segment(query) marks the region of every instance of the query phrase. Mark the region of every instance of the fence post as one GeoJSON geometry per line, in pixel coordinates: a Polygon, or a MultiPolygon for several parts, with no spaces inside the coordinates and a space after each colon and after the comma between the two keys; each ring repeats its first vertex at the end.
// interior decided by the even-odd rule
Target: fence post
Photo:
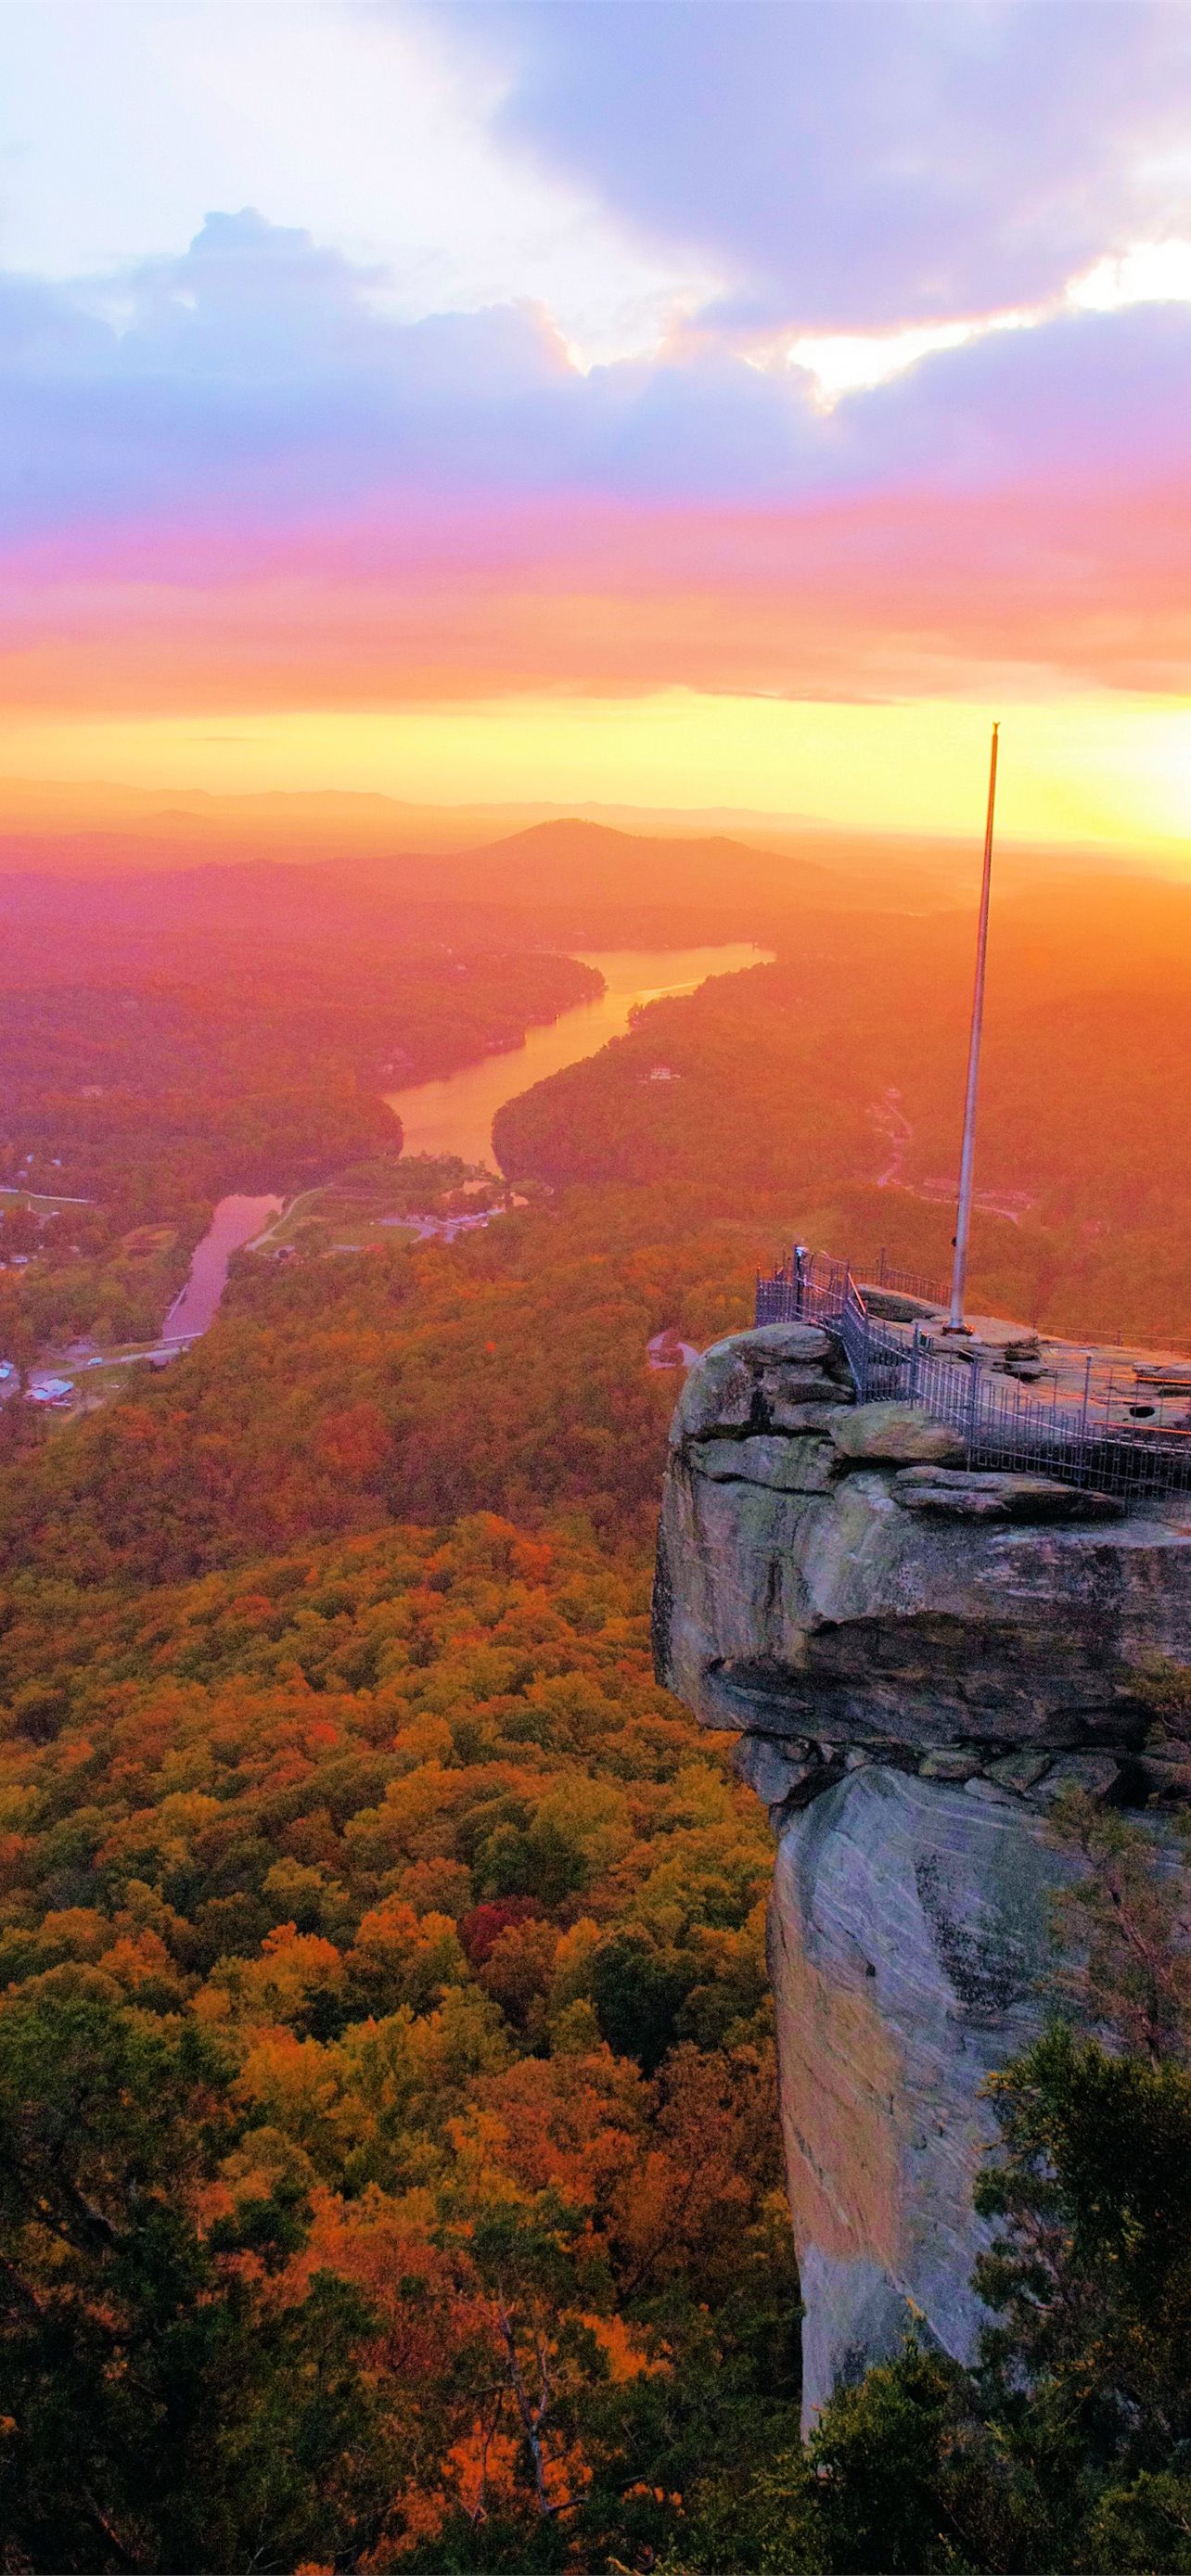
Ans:
{"type": "Polygon", "coordinates": [[[1085,1374],[1081,1420],[1081,1438],[1086,1438],[1089,1406],[1090,1384],[1090,1378],[1092,1362],[1092,1356],[1089,1351],[1086,1359],[1085,1374]]]}
{"type": "Polygon", "coordinates": [[[867,1317],[860,1309],[858,1303],[853,1305],[850,1299],[846,1298],[844,1311],[851,1321],[853,1334],[857,1347],[858,1364],[856,1369],[858,1400],[862,1405],[868,1399],[869,1362],[869,1337],[867,1317]]]}
{"type": "Polygon", "coordinates": [[[968,1405],[967,1439],[970,1447],[975,1446],[977,1418],[980,1396],[981,1363],[974,1360],[971,1364],[971,1386],[968,1405]]]}
{"type": "Polygon", "coordinates": [[[912,1404],[917,1400],[921,1342],[921,1326],[915,1322],[912,1338],[907,1401],[912,1404]]]}

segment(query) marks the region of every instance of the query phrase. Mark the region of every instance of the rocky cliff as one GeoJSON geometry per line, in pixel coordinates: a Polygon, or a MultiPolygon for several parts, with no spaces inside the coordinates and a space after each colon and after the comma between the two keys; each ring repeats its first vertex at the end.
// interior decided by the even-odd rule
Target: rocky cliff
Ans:
{"type": "Polygon", "coordinates": [[[1112,1502],[1040,1477],[968,1472],[956,1433],[918,1411],[856,1403],[845,1358],[828,1333],[811,1325],[775,1325],[717,1344],[690,1374],[672,1426],[654,1593],[658,1674],[707,1726],[740,1731],[737,1766],[768,1806],[778,1842],[770,1936],[789,2185],[804,2288],[804,2405],[812,2415],[837,2381],[895,2347],[915,2313],[957,2358],[971,2355],[980,2320],[969,2277],[983,2235],[971,2207],[972,2179],[992,2129],[983,2083],[1045,2019],[1049,1898],[1066,1865],[1045,1834],[1047,1807],[1066,1785],[1144,1809],[1161,1831],[1161,1805],[1191,1791],[1185,1755],[1146,1750],[1149,1716],[1136,1684],[1154,1653],[1191,1664],[1191,1528],[1124,1517],[1112,1502]]]}

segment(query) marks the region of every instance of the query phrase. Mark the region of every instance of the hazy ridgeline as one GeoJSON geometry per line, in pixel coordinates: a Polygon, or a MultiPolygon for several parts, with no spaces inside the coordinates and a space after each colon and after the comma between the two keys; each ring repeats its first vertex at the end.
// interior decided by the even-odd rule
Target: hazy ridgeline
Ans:
{"type": "MultiPolygon", "coordinates": [[[[825,840],[765,850],[715,835],[670,841],[551,821],[481,851],[351,852],[288,864],[275,854],[154,874],[146,901],[145,841],[127,837],[86,880],[25,872],[0,878],[8,1000],[0,1069],[8,1157],[51,1141],[82,1192],[106,1155],[104,1192],[149,1213],[129,1176],[152,1164],[148,1196],[192,1204],[237,1181],[284,1187],[384,1133],[375,1094],[502,1046],[583,995],[583,969],[538,953],[543,947],[751,937],[777,950],[778,965],[649,1010],[635,1034],[506,1109],[497,1142],[509,1173],[543,1179],[690,1182],[723,1214],[767,1211],[809,1233],[845,1230],[848,1248],[930,1268],[946,1266],[970,983],[975,860],[950,847],[825,840]],[[647,1084],[655,1058],[682,1079],[647,1084]]],[[[1044,854],[1009,853],[994,910],[980,1136],[974,1282],[977,1293],[1056,1330],[1181,1334],[1191,893],[1163,879],[1047,866],[1044,854]]]]}

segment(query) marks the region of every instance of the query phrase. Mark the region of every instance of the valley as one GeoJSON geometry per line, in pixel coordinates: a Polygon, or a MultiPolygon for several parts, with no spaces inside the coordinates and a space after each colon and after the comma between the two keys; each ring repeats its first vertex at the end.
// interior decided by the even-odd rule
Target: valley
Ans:
{"type": "Polygon", "coordinates": [[[1191,2576],[1191,512],[1191,0],[619,0],[4,0],[0,89],[0,2576],[1191,2576]]]}
{"type": "MultiPolygon", "coordinates": [[[[70,2464],[80,2451],[128,2558],[245,2558],[279,2418],[301,2430],[269,2507],[270,2547],[398,2571],[661,2562],[713,2576],[723,2515],[764,2517],[774,2459],[798,2463],[799,2286],[784,2174],[765,1919],[773,1853],[763,1805],[650,1664],[650,1580],[670,1421],[685,1369],[752,1318],[755,1280],[797,1237],[928,1270],[945,1266],[949,1212],[926,1188],[945,1163],[963,1017],[949,980],[968,926],[949,912],[868,917],[841,903],[704,950],[516,949],[503,919],[476,950],[402,945],[356,985],[357,937],[256,978],[234,942],[179,988],[176,956],[81,987],[14,986],[31,1074],[7,1095],[11,1151],[41,1188],[9,1187],[25,1255],[0,1277],[0,1318],[16,1381],[0,1410],[0,2125],[29,2067],[49,2118],[84,2083],[94,2106],[72,2130],[64,2242],[28,2220],[18,2256],[41,2324],[13,2365],[40,2388],[42,2341],[81,2315],[98,2362],[65,2421],[37,2399],[1,2472],[31,2528],[30,2479],[55,2463],[54,2557],[86,2567],[96,2553],[70,2464]],[[171,2435],[164,2486],[140,2426],[112,2425],[107,2391],[134,2368],[158,2405],[200,2320],[217,2319],[235,2370],[197,2362],[193,2440],[223,2461],[217,2489],[196,2472],[188,2428],[171,2435]],[[26,1400],[37,1319],[135,1317],[134,1288],[160,1337],[102,1351],[72,1418],[26,1400]],[[180,2174],[165,2342],[123,2204],[149,2172],[150,2204],[180,2174]],[[73,2191],[104,2213],[120,2252],[72,2230],[73,2191]],[[333,2415],[310,2401],[312,2352],[335,2370],[333,2415]],[[536,2452],[519,2431],[527,2388],[539,2410],[536,2452]],[[399,1047],[424,1077],[386,1089],[399,1047]],[[178,1031],[196,1033],[179,1083],[178,1031]]],[[[1123,1148],[1156,1099],[1146,1061],[1126,1057],[1112,1102],[1088,1035],[1122,1012],[1120,918],[1114,908],[1064,972],[1088,998],[1047,1038],[1052,1094],[1022,1128],[992,1040],[986,1155],[990,1197],[1027,1177],[1036,1208],[978,1211],[973,1284],[992,1311],[1108,1306],[1120,1247],[1135,1313],[1165,1311],[1156,1213],[1123,1148]],[[1073,1095],[1101,1100],[1097,1203],[1073,1095]]],[[[1050,966],[1012,948],[995,1007],[1031,1014],[1050,966]]],[[[39,2133],[19,2131],[12,2188],[49,2206],[39,2133]]],[[[758,1781],[800,1795],[814,1746],[781,1771],[765,1736],[758,1781]]],[[[831,2343],[811,2230],[805,2288],[820,2301],[806,2390],[831,2343]]],[[[1140,961],[1161,990],[1178,974],[1161,947],[1140,961]]],[[[1165,1102],[1167,1153],[1177,1155],[1182,1094],[1165,1102]]]]}

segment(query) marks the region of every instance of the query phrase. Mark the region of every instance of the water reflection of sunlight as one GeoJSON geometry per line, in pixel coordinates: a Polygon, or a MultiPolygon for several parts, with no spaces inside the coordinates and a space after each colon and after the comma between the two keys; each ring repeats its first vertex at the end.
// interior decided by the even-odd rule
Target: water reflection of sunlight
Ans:
{"type": "Polygon", "coordinates": [[[402,1121],[406,1153],[457,1154],[470,1163],[491,1163],[491,1126],[498,1107],[536,1083],[594,1054],[613,1039],[627,1034],[632,1013],[650,1002],[691,993],[710,976],[741,971],[769,960],[771,953],[744,942],[674,951],[576,952],[605,977],[605,992],[594,1000],[582,1003],[547,1026],[531,1029],[522,1045],[460,1069],[457,1073],[386,1096],[402,1121]]]}

